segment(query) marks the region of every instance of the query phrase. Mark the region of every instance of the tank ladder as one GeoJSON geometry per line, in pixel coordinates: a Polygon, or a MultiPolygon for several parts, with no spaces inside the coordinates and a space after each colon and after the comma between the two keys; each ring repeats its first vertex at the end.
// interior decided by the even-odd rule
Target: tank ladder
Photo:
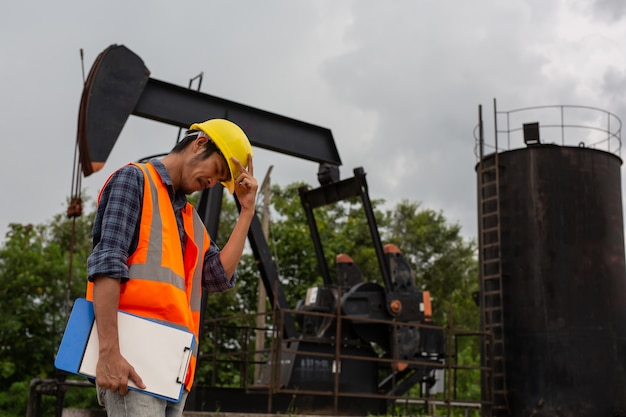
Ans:
{"type": "Polygon", "coordinates": [[[496,126],[495,151],[493,157],[485,161],[484,156],[484,138],[482,128],[482,115],[479,115],[480,133],[480,159],[478,168],[479,252],[480,278],[480,290],[481,330],[486,334],[484,343],[483,364],[491,372],[485,372],[483,382],[484,398],[491,400],[491,409],[494,416],[505,416],[510,414],[506,385],[504,329],[503,316],[503,299],[501,251],[500,180],[498,152],[497,129],[497,114],[494,109],[494,122],[496,126]]]}

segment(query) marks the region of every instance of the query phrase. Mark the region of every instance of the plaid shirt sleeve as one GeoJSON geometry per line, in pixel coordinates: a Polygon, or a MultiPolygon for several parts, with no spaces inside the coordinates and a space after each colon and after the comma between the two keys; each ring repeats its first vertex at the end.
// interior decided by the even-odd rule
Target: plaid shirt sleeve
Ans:
{"type": "Polygon", "coordinates": [[[88,279],[92,280],[97,276],[104,276],[121,279],[121,282],[126,282],[129,278],[127,262],[128,256],[136,247],[143,192],[143,175],[139,169],[130,164],[121,168],[112,175],[104,186],[98,205],[92,234],[93,240],[93,249],[88,258],[88,279]]]}
{"type": "Polygon", "coordinates": [[[206,254],[203,268],[203,286],[210,292],[222,292],[231,289],[235,286],[237,278],[237,272],[230,281],[227,277],[220,259],[220,251],[212,239],[211,241],[210,247],[206,254]]]}

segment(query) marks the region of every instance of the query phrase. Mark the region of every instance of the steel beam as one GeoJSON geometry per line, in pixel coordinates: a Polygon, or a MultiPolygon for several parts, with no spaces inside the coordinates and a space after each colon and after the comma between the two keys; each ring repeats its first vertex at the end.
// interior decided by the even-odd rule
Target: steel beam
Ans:
{"type": "Polygon", "coordinates": [[[225,118],[239,125],[248,136],[253,146],[317,162],[340,166],[341,162],[331,131],[328,129],[224,99],[165,82],[150,78],[147,83],[132,113],[141,117],[185,128],[194,123],[214,118],[225,118]]]}

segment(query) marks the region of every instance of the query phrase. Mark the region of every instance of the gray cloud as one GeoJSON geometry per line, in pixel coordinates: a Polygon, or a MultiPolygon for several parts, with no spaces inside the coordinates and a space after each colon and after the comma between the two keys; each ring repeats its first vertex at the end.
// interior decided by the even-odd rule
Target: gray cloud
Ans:
{"type": "Polygon", "coordinates": [[[594,9],[597,16],[606,20],[615,22],[621,20],[626,14],[626,2],[619,0],[594,0],[593,5],[594,9]]]}
{"type": "MultiPolygon", "coordinates": [[[[467,237],[476,236],[474,131],[478,105],[483,104],[488,136],[492,134],[492,99],[497,98],[499,108],[506,109],[548,104],[577,104],[601,107],[620,115],[626,110],[620,91],[624,85],[626,31],[614,19],[600,25],[588,2],[549,2],[534,0],[460,2],[456,1],[418,2],[412,0],[320,2],[297,0],[241,1],[188,1],[182,8],[167,1],[133,2],[114,0],[96,5],[73,0],[33,5],[20,1],[1,6],[0,35],[8,41],[0,43],[0,134],[4,148],[0,155],[5,196],[21,196],[21,204],[0,206],[0,231],[10,222],[39,223],[64,210],[70,187],[77,115],[82,83],[79,50],[84,47],[86,71],[97,55],[112,42],[126,45],[143,59],[155,78],[185,86],[190,78],[203,71],[202,91],[331,129],[344,164],[341,171],[344,178],[357,166],[365,167],[372,197],[386,199],[391,205],[403,198],[422,202],[423,207],[442,211],[451,222],[460,222],[467,237]]],[[[178,129],[131,116],[104,169],[82,181],[92,197],[112,170],[129,161],[171,149],[178,129]]],[[[284,185],[296,180],[316,184],[317,165],[259,150],[254,164],[260,178],[274,164],[272,183],[284,185]]],[[[594,2],[594,9],[622,17],[624,10],[621,2],[594,2]]]]}

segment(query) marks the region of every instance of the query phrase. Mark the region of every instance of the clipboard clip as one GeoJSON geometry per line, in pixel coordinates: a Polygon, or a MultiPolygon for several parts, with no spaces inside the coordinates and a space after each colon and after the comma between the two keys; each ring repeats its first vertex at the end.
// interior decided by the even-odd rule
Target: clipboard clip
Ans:
{"type": "Polygon", "coordinates": [[[184,383],[188,368],[191,357],[192,352],[190,347],[185,347],[183,353],[181,360],[181,363],[176,381],[177,383],[182,384],[184,383]]]}

